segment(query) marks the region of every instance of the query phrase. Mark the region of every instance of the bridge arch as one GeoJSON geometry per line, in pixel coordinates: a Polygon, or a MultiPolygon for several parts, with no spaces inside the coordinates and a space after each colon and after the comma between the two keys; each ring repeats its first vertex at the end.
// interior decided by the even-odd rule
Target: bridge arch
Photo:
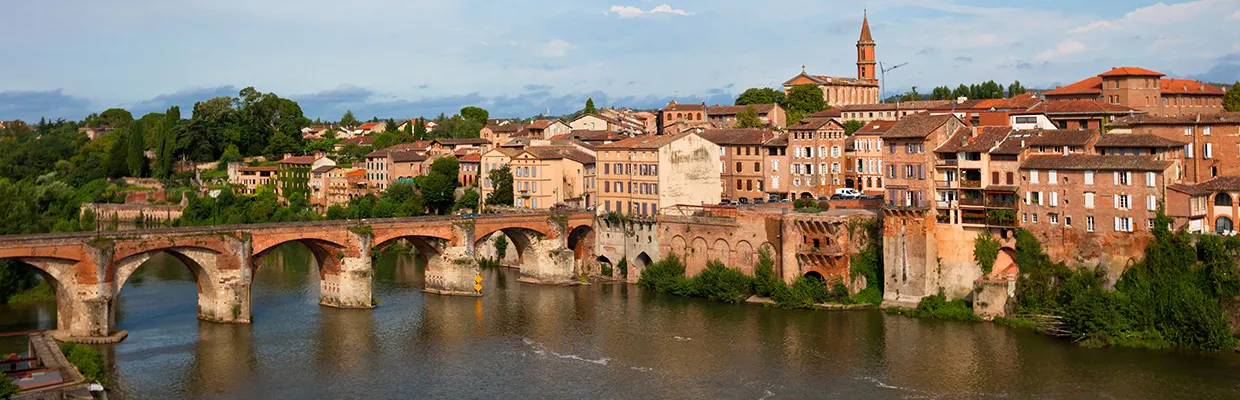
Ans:
{"type": "Polygon", "coordinates": [[[439,256],[443,248],[451,239],[434,236],[420,235],[405,235],[403,236],[392,236],[387,238],[382,242],[377,242],[374,246],[375,251],[381,252],[402,240],[406,241],[416,249],[418,257],[425,261],[429,262],[432,258],[439,256]]]}
{"type": "Polygon", "coordinates": [[[591,225],[580,225],[573,228],[569,233],[567,239],[567,247],[574,252],[574,259],[578,262],[582,262],[592,258],[595,239],[595,232],[591,225]]]}
{"type": "Polygon", "coordinates": [[[710,255],[708,254],[709,248],[705,239],[701,237],[695,237],[692,242],[689,251],[685,260],[686,272],[686,276],[693,276],[705,269],[705,265],[710,255]]]}
{"type": "Polygon", "coordinates": [[[355,248],[329,240],[318,238],[291,238],[286,240],[268,241],[261,245],[256,244],[251,259],[251,268],[256,270],[275,249],[290,243],[299,243],[311,252],[317,264],[320,280],[324,279],[326,275],[334,275],[340,272],[340,263],[343,258],[349,256],[356,257],[360,255],[360,249],[355,248]]]}
{"type": "Polygon", "coordinates": [[[482,244],[493,239],[495,234],[499,234],[504,236],[516,251],[518,263],[522,263],[526,254],[526,250],[536,242],[546,236],[543,232],[523,227],[507,227],[488,231],[476,236],[475,246],[482,244]]]}
{"type": "Polygon", "coordinates": [[[688,246],[686,240],[681,235],[677,235],[672,238],[670,246],[670,253],[676,255],[681,258],[682,261],[687,261],[688,255],[688,246]]]}
{"type": "Polygon", "coordinates": [[[8,261],[19,265],[19,268],[30,268],[46,282],[52,290],[56,303],[57,312],[56,329],[67,330],[72,326],[71,321],[73,314],[73,308],[76,303],[73,298],[74,294],[67,287],[75,283],[74,268],[81,261],[54,257],[10,257],[8,258],[0,258],[0,262],[8,261]]]}
{"type": "MultiPolygon", "coordinates": [[[[222,254],[218,250],[202,247],[183,246],[153,249],[132,254],[115,260],[111,266],[115,279],[117,296],[123,293],[125,285],[136,271],[157,255],[164,254],[172,257],[188,269],[195,283],[198,306],[198,318],[212,321],[228,320],[227,310],[231,309],[235,299],[224,299],[221,295],[220,283],[224,280],[220,268],[224,265],[222,254]]],[[[115,325],[115,309],[110,314],[111,324],[115,325]]]]}
{"type": "Polygon", "coordinates": [[[731,245],[725,240],[721,238],[716,240],[711,248],[711,255],[708,261],[714,260],[726,264],[731,262],[731,245]]]}

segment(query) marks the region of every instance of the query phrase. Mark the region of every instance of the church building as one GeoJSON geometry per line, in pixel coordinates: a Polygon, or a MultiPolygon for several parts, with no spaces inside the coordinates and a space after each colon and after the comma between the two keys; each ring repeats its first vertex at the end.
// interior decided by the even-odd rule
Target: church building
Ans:
{"type": "Polygon", "coordinates": [[[867,15],[863,19],[860,37],[856,45],[857,49],[857,78],[836,77],[808,74],[803,65],[801,73],[783,84],[786,94],[794,85],[809,84],[817,85],[822,89],[826,103],[833,108],[857,104],[874,104],[880,102],[879,82],[876,76],[875,43],[871,35],[867,15]]]}

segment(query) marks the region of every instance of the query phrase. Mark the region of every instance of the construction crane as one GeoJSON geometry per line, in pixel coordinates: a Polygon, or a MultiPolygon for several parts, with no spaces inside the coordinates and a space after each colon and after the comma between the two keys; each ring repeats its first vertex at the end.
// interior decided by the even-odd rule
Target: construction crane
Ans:
{"type": "Polygon", "coordinates": [[[906,62],[893,66],[889,68],[885,68],[881,62],[878,63],[881,74],[880,89],[880,102],[885,103],[886,98],[884,89],[886,80],[885,77],[886,73],[907,65],[910,63],[906,62]]]}

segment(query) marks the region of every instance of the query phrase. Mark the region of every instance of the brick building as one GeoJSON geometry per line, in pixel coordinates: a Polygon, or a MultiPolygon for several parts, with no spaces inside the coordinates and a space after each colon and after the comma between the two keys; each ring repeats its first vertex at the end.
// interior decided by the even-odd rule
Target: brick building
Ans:
{"type": "Polygon", "coordinates": [[[590,192],[595,161],[595,155],[570,146],[534,146],[526,149],[512,158],[510,166],[513,172],[514,182],[514,206],[519,208],[536,209],[548,209],[556,205],[573,201],[587,207],[593,199],[590,192]]]}
{"type": "Polygon", "coordinates": [[[868,123],[853,134],[854,144],[854,150],[852,162],[856,176],[856,188],[866,194],[884,194],[883,142],[881,137],[897,122],[885,120],[876,120],[868,123]]]}
{"type": "Polygon", "coordinates": [[[788,133],[778,133],[777,136],[763,143],[764,158],[763,156],[765,187],[768,201],[775,201],[789,199],[797,194],[790,192],[790,159],[788,153],[788,133]]]}
{"type": "Polygon", "coordinates": [[[858,104],[843,106],[838,108],[839,115],[838,120],[842,122],[853,120],[865,123],[878,120],[897,121],[907,116],[951,105],[952,100],[928,100],[924,101],[907,101],[888,103],[858,104]]]}
{"type": "Polygon", "coordinates": [[[738,114],[752,108],[762,123],[769,127],[776,128],[781,128],[786,126],[786,113],[784,109],[777,104],[750,104],[752,105],[729,106],[716,105],[707,107],[706,111],[709,122],[716,128],[721,128],[725,129],[735,127],[738,114]]]}
{"type": "Polygon", "coordinates": [[[1171,117],[1144,115],[1122,118],[1110,125],[1112,134],[1146,134],[1160,137],[1172,141],[1184,143],[1180,157],[1184,169],[1182,177],[1183,183],[1199,183],[1221,176],[1240,176],[1240,112],[1225,112],[1215,114],[1183,115],[1171,117]]]}
{"type": "Polygon", "coordinates": [[[1119,67],[1090,78],[1045,92],[1044,96],[1050,101],[1067,100],[1096,100],[1104,103],[1129,107],[1155,116],[1171,116],[1191,114],[1214,114],[1223,112],[1222,99],[1225,91],[1215,86],[1192,80],[1165,78],[1165,74],[1137,67],[1119,67]]]}
{"type": "Polygon", "coordinates": [[[920,114],[907,116],[880,136],[885,147],[884,151],[886,202],[889,207],[933,208],[935,159],[932,152],[959,129],[966,125],[953,114],[939,115],[920,114]]]}
{"type": "Polygon", "coordinates": [[[829,106],[836,107],[858,104],[874,104],[880,102],[880,89],[877,77],[875,52],[876,44],[872,37],[867,15],[863,19],[860,36],[857,45],[857,78],[834,77],[807,74],[803,65],[801,73],[782,84],[786,92],[790,91],[793,86],[806,84],[817,85],[822,90],[824,99],[829,106]]]}
{"type": "Polygon", "coordinates": [[[679,104],[672,100],[667,106],[660,110],[662,125],[660,128],[660,134],[672,134],[682,132],[686,129],[697,127],[708,127],[709,123],[706,119],[706,107],[704,103],[698,104],[679,104]]]}
{"type": "Polygon", "coordinates": [[[1168,187],[1165,203],[1167,215],[1175,219],[1175,228],[1184,227],[1191,233],[1211,233],[1223,235],[1234,235],[1236,231],[1236,222],[1240,212],[1240,177],[1232,176],[1224,176],[1207,180],[1198,184],[1173,184],[1168,187]]]}
{"type": "Polygon", "coordinates": [[[683,132],[678,134],[636,137],[596,147],[597,166],[601,166],[598,176],[598,214],[613,212],[632,215],[649,216],[659,214],[663,208],[678,205],[692,205],[715,204],[720,200],[719,146],[703,138],[694,132],[683,132]]]}
{"type": "Polygon", "coordinates": [[[767,198],[764,183],[766,179],[763,166],[763,144],[774,136],[772,132],[760,129],[706,129],[698,132],[698,135],[720,147],[720,169],[722,183],[721,200],[749,203],[767,198]]]}
{"type": "Polygon", "coordinates": [[[792,186],[790,190],[802,198],[830,197],[836,189],[846,187],[845,166],[849,163],[844,154],[846,136],[844,126],[834,119],[822,118],[808,118],[788,128],[792,186]]]}

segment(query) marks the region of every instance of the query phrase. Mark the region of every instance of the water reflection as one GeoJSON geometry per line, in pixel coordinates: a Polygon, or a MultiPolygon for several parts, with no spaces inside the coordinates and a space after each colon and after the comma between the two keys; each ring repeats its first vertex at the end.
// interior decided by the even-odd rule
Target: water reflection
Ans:
{"type": "MultiPolygon", "coordinates": [[[[374,310],[342,310],[318,306],[318,266],[303,246],[292,245],[275,250],[257,269],[253,292],[255,323],[234,325],[196,321],[196,288],[186,269],[172,258],[161,258],[139,269],[117,301],[121,328],[131,331],[127,342],[102,348],[111,365],[112,398],[902,398],[1065,398],[1240,398],[1238,355],[1115,349],[1082,349],[1061,341],[995,325],[916,320],[874,312],[821,312],[711,303],[651,293],[630,285],[541,286],[516,283],[517,270],[483,269],[484,298],[429,296],[418,290],[425,282],[425,263],[409,253],[380,254],[375,261],[375,295],[383,303],[374,310]]],[[[0,306],[0,327],[27,329],[55,324],[54,304],[22,308],[0,306]]]]}

